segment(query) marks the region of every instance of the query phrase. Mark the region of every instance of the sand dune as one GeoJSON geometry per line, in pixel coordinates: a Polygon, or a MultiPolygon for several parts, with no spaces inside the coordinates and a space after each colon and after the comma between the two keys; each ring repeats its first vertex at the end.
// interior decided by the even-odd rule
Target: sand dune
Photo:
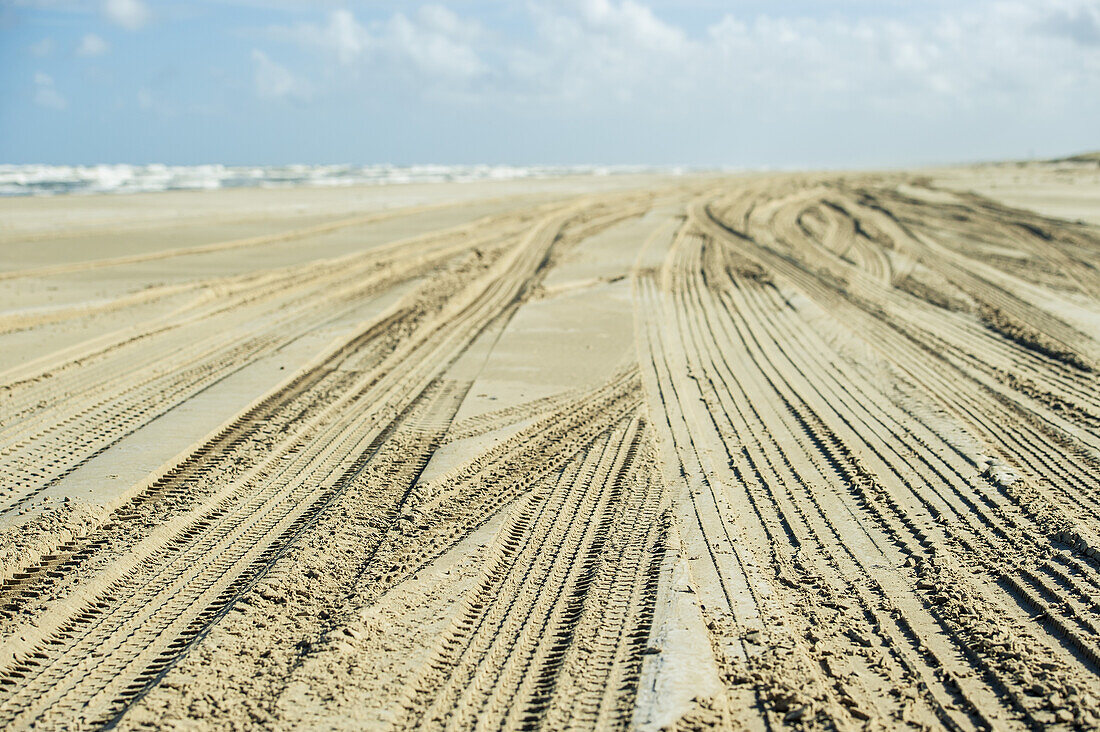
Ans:
{"type": "Polygon", "coordinates": [[[8,728],[468,729],[930,728],[1093,728],[1100,724],[1100,188],[1095,165],[1059,162],[886,173],[591,177],[323,191],[286,189],[0,201],[0,723],[8,728]]]}

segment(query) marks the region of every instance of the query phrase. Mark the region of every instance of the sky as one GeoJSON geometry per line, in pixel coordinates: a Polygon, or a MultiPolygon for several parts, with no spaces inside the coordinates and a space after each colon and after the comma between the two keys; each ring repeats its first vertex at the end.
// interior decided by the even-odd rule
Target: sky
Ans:
{"type": "Polygon", "coordinates": [[[283,0],[0,0],[0,163],[96,164],[125,163],[271,165],[292,163],[625,164],[747,168],[868,167],[1055,156],[1100,148],[1100,0],[876,0],[767,2],[754,0],[463,0],[451,2],[283,0]]]}

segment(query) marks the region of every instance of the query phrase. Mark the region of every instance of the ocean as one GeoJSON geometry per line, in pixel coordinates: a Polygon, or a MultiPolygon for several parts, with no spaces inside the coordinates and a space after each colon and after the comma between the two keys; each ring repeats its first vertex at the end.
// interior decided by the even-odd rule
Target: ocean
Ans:
{"type": "Polygon", "coordinates": [[[277,187],[298,186],[331,187],[375,184],[379,185],[457,181],[506,180],[574,175],[606,175],[653,172],[678,173],[682,169],[641,166],[598,166],[424,165],[401,166],[389,165],[323,165],[233,166],[214,164],[188,166],[115,164],[85,166],[0,164],[0,196],[41,196],[75,194],[136,193],[176,190],[210,190],[247,187],[277,187]]]}

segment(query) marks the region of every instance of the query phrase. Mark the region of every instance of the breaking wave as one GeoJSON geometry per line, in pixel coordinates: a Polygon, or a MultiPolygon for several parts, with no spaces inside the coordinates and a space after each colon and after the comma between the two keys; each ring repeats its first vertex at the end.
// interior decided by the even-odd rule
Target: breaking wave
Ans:
{"type": "Polygon", "coordinates": [[[228,188],[305,186],[328,187],[460,181],[505,180],[573,175],[603,175],[652,172],[677,173],[678,169],[657,168],[641,166],[594,166],[421,165],[405,166],[383,165],[333,165],[229,166],[217,164],[188,166],[111,164],[88,166],[20,165],[0,164],[0,196],[159,192],[171,190],[211,190],[228,188]]]}

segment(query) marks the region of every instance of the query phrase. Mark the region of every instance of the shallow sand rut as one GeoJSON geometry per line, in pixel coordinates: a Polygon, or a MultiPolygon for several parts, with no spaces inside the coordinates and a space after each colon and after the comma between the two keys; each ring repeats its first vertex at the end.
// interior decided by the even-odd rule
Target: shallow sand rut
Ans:
{"type": "Polygon", "coordinates": [[[12,728],[71,729],[161,727],[461,729],[876,727],[1093,728],[1100,718],[1100,228],[1020,209],[916,175],[791,175],[525,183],[525,190],[426,188],[404,198],[381,190],[313,196],[301,207],[265,205],[286,192],[242,191],[113,213],[114,197],[81,229],[19,215],[0,240],[0,724],[12,728]]]}

